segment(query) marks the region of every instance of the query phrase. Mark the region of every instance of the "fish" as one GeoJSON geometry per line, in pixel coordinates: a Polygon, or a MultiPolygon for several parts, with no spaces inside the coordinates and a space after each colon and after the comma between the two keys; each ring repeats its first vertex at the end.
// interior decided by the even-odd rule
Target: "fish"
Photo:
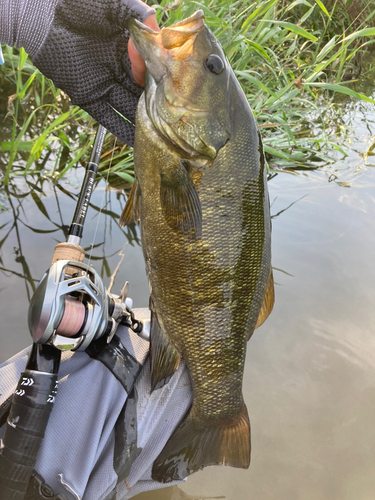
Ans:
{"type": "Polygon", "coordinates": [[[247,469],[250,464],[250,422],[242,391],[242,384],[247,343],[255,328],[265,321],[274,306],[274,289],[271,264],[271,224],[266,165],[262,142],[251,108],[219,42],[204,22],[204,13],[199,10],[188,18],[155,32],[133,18],[129,23],[130,35],[146,64],[145,88],[137,107],[134,152],[135,182],[120,219],[120,225],[140,221],[142,246],[150,289],[151,333],[150,361],[152,391],[160,389],[173,375],[183,358],[188,368],[192,386],[193,400],[190,410],[175,430],[153,464],[152,478],[164,483],[183,478],[209,465],[225,465],[247,469]]]}

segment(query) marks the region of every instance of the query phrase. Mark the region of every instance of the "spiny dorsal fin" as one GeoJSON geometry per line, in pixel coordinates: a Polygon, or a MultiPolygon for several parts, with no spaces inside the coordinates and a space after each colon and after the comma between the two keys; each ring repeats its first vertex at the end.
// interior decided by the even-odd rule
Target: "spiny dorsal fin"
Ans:
{"type": "Polygon", "coordinates": [[[274,288],[273,273],[271,269],[271,271],[269,279],[264,297],[263,302],[258,318],[257,323],[255,328],[257,328],[263,324],[268,317],[272,311],[274,303],[275,298],[274,297],[274,288]]]}
{"type": "Polygon", "coordinates": [[[127,200],[123,211],[120,218],[119,222],[120,228],[126,225],[134,222],[139,223],[139,190],[138,181],[135,179],[129,196],[127,200]]]}
{"type": "Polygon", "coordinates": [[[151,362],[151,392],[164,386],[170,379],[179,366],[181,356],[175,347],[170,342],[166,334],[159,324],[156,313],[151,310],[151,332],[150,330],[151,344],[150,354],[151,362]]]}

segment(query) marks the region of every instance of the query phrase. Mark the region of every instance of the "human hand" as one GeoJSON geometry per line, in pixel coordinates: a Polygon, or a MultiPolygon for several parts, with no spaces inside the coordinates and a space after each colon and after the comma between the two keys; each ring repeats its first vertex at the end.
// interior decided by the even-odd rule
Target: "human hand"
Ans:
{"type": "Polygon", "coordinates": [[[158,29],[153,9],[139,0],[62,0],[57,5],[53,22],[41,47],[32,55],[34,64],[61,89],[68,94],[74,104],[83,108],[100,123],[122,140],[132,146],[134,142],[134,128],[137,103],[142,91],[141,85],[144,80],[144,69],[135,48],[128,50],[129,33],[127,27],[128,20],[133,17],[142,21],[146,19],[152,29],[158,29]]]}

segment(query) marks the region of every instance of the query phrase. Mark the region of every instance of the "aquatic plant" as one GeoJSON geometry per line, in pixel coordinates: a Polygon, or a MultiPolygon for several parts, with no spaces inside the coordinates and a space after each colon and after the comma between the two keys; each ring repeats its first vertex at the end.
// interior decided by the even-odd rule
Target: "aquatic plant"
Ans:
{"type": "Polygon", "coordinates": [[[347,86],[348,75],[355,71],[355,56],[363,52],[368,45],[374,42],[375,28],[368,28],[366,23],[373,19],[374,9],[360,24],[357,31],[353,31],[353,22],[340,12],[337,1],[332,2],[330,12],[321,0],[296,0],[292,2],[268,0],[254,2],[246,1],[177,2],[169,3],[163,0],[158,8],[159,20],[168,25],[190,14],[198,7],[204,9],[206,21],[220,41],[250,102],[263,136],[264,146],[271,167],[308,168],[317,168],[317,161],[330,161],[329,153],[332,148],[346,154],[339,144],[325,133],[324,109],[332,106],[335,91],[362,100],[375,102],[347,86]],[[312,116],[315,123],[312,128],[312,116]]]}
{"type": "MultiPolygon", "coordinates": [[[[296,0],[292,2],[279,0],[244,1],[214,0],[191,1],[181,0],[163,0],[155,6],[160,24],[169,25],[201,8],[205,13],[207,23],[221,42],[250,102],[262,133],[266,154],[271,168],[317,168],[320,161],[330,162],[330,151],[335,149],[345,154],[335,135],[326,134],[326,110],[334,108],[334,94],[339,92],[361,100],[375,102],[354,90],[351,84],[360,71],[360,56],[374,40],[375,28],[369,27],[375,12],[375,1],[363,2],[359,0],[296,0]]],[[[5,119],[0,126],[2,137],[0,163],[2,185],[7,185],[10,178],[19,175],[45,175],[55,182],[86,157],[94,137],[95,122],[81,109],[71,106],[68,97],[34,67],[23,49],[17,50],[4,46],[5,63],[0,72],[1,95],[3,112],[5,119]]],[[[119,189],[132,182],[133,163],[132,150],[116,141],[108,133],[102,165],[102,174],[107,175],[111,157],[110,183],[119,189]]],[[[341,134],[345,133],[345,127],[337,130],[341,134]]]]}

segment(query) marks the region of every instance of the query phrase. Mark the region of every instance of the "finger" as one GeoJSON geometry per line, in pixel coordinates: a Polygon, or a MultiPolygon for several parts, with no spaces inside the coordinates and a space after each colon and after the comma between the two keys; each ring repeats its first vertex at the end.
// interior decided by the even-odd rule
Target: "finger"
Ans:
{"type": "Polygon", "coordinates": [[[85,110],[96,120],[107,129],[132,148],[134,144],[135,122],[135,114],[138,101],[138,97],[130,93],[123,87],[119,85],[114,85],[101,99],[81,106],[85,110]]]}

